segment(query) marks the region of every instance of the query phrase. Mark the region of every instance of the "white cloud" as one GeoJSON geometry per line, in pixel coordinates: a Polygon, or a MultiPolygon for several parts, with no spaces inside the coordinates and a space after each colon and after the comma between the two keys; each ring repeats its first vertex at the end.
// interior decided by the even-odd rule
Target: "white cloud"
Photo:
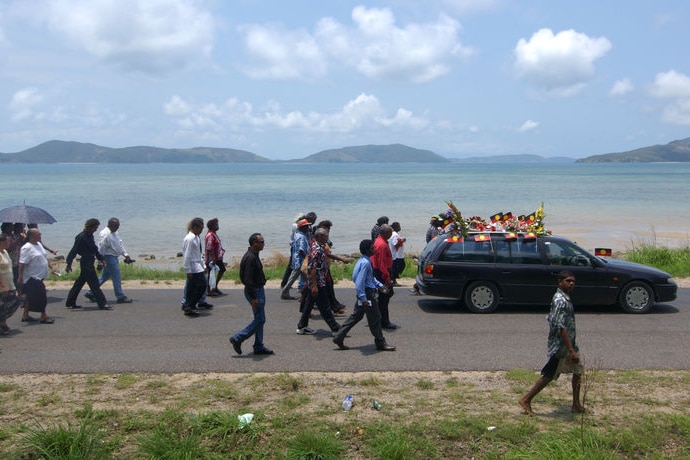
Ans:
{"type": "Polygon", "coordinates": [[[241,132],[249,129],[262,130],[266,129],[297,130],[312,133],[349,133],[357,131],[383,128],[390,131],[404,130],[419,131],[428,127],[429,123],[426,119],[416,116],[409,110],[400,107],[393,113],[387,112],[376,96],[363,93],[346,103],[338,110],[327,113],[294,111],[285,111],[275,102],[270,102],[260,109],[255,109],[251,104],[232,98],[220,105],[208,104],[196,106],[175,95],[164,105],[165,113],[174,117],[182,130],[203,130],[220,132],[241,132]],[[176,109],[184,106],[184,112],[176,109]]]}
{"type": "Polygon", "coordinates": [[[309,79],[323,76],[327,69],[327,62],[314,38],[305,31],[287,31],[276,25],[247,25],[239,27],[239,31],[243,36],[247,51],[255,63],[246,69],[246,73],[252,78],[284,79],[309,79]]]}
{"type": "Polygon", "coordinates": [[[20,121],[28,119],[38,119],[43,118],[44,114],[40,111],[36,111],[36,107],[42,102],[44,98],[37,88],[30,87],[20,90],[13,94],[9,107],[11,114],[12,121],[20,121]]]}
{"type": "Polygon", "coordinates": [[[671,70],[667,72],[657,74],[651,89],[651,94],[655,97],[663,99],[671,99],[670,105],[666,106],[663,111],[662,118],[665,122],[672,124],[685,125],[690,125],[690,76],[671,70]]]}
{"type": "Polygon", "coordinates": [[[609,96],[622,96],[634,90],[634,86],[632,82],[629,78],[625,78],[615,82],[609,92],[609,96]]]}
{"type": "Polygon", "coordinates": [[[538,128],[540,124],[539,122],[536,122],[532,120],[527,120],[518,128],[518,132],[524,133],[525,132],[532,131],[538,128]]]}
{"type": "Polygon", "coordinates": [[[516,77],[550,92],[563,95],[570,95],[576,93],[594,74],[594,62],[604,56],[611,48],[611,43],[605,37],[591,38],[584,34],[570,30],[562,31],[555,35],[550,29],[541,29],[532,35],[529,40],[519,39],[514,51],[514,68],[516,77]]]}
{"type": "Polygon", "coordinates": [[[655,78],[651,91],[653,96],[660,98],[675,98],[690,97],[690,76],[671,70],[664,73],[658,73],[655,78]]]}
{"type": "Polygon", "coordinates": [[[214,20],[209,12],[199,7],[199,2],[194,0],[66,0],[42,0],[42,4],[36,10],[54,31],[68,38],[78,47],[82,47],[89,53],[107,62],[126,69],[155,74],[179,69],[210,54],[214,30],[214,20]]]}
{"type": "Polygon", "coordinates": [[[166,115],[179,116],[185,115],[191,112],[191,106],[180,97],[175,94],[164,106],[164,112],[166,115]]]}
{"type": "Polygon", "coordinates": [[[460,30],[460,24],[449,16],[441,15],[436,22],[409,24],[403,27],[398,26],[391,10],[356,6],[352,12],[353,25],[345,25],[332,18],[321,18],[311,35],[304,30],[287,31],[275,25],[244,25],[239,30],[244,35],[245,47],[250,55],[260,66],[254,65],[248,74],[255,77],[270,78],[304,78],[324,75],[330,63],[352,68],[369,77],[424,82],[432,80],[449,72],[451,61],[471,55],[473,51],[459,42],[457,36],[460,30]]]}

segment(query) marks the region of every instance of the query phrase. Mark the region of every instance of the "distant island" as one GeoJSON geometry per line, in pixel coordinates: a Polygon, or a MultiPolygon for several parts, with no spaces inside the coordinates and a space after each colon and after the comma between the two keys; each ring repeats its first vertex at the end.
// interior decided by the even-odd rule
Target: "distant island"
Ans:
{"type": "MultiPolygon", "coordinates": [[[[168,149],[146,146],[111,148],[88,143],[69,141],[52,140],[21,152],[0,154],[0,163],[270,163],[278,162],[253,153],[237,149],[200,147],[185,149],[168,149]]],[[[391,145],[369,145],[326,150],[299,160],[287,160],[291,162],[322,163],[378,163],[395,162],[434,163],[449,162],[450,160],[427,150],[422,150],[399,144],[391,145]]]]}
{"type": "Polygon", "coordinates": [[[150,146],[139,146],[120,148],[111,148],[89,143],[70,141],[52,140],[20,152],[12,153],[0,153],[0,163],[271,163],[290,162],[313,163],[449,163],[559,163],[646,162],[690,162],[690,137],[667,144],[642,148],[630,151],[591,156],[577,160],[565,157],[555,157],[547,158],[537,155],[503,155],[484,157],[456,158],[447,158],[428,150],[418,149],[401,144],[353,146],[324,150],[300,159],[276,161],[247,151],[235,149],[202,147],[175,149],[169,149],[150,146]]]}
{"type": "Polygon", "coordinates": [[[598,155],[591,156],[577,160],[578,163],[600,163],[609,162],[620,163],[643,162],[690,162],[690,138],[686,138],[671,142],[665,145],[658,145],[641,148],[625,152],[621,152],[598,155]]]}

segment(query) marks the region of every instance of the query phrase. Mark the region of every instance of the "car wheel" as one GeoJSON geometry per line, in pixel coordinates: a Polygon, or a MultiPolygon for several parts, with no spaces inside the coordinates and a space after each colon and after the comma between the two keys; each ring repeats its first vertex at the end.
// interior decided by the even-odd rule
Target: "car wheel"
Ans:
{"type": "Polygon", "coordinates": [[[636,281],[628,284],[621,291],[619,299],[619,303],[623,310],[629,313],[646,313],[651,307],[653,303],[653,293],[650,287],[646,283],[636,281]]]}
{"type": "Polygon", "coordinates": [[[464,299],[465,305],[471,312],[478,313],[491,313],[497,309],[499,298],[498,291],[493,284],[483,281],[476,281],[478,282],[471,283],[465,292],[464,299]]]}

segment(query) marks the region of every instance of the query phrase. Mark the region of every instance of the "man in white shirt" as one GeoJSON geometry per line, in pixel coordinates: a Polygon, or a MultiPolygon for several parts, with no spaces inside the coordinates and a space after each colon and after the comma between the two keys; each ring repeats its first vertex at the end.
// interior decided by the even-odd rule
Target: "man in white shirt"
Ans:
{"type": "Polygon", "coordinates": [[[202,256],[202,245],[199,236],[202,232],[204,227],[204,220],[196,216],[190,223],[189,230],[183,241],[183,267],[187,277],[185,289],[185,302],[182,307],[185,315],[194,317],[199,315],[199,311],[197,305],[206,290],[207,284],[205,273],[205,268],[202,256]]]}
{"type": "MultiPolygon", "coordinates": [[[[106,260],[106,264],[99,278],[99,285],[103,284],[111,278],[114,291],[118,304],[131,303],[132,299],[128,298],[122,290],[121,275],[119,264],[119,256],[123,256],[125,263],[130,263],[134,262],[128,254],[119,235],[118,230],[120,226],[120,220],[112,216],[109,220],[107,226],[99,233],[98,242],[99,251],[106,260]]],[[[95,296],[89,291],[84,296],[95,302],[95,296]]]]}
{"type": "Polygon", "coordinates": [[[388,241],[393,260],[393,264],[391,270],[391,280],[394,286],[398,286],[397,281],[405,268],[404,249],[405,238],[400,235],[401,227],[399,222],[393,222],[391,226],[393,230],[391,237],[388,241]]]}

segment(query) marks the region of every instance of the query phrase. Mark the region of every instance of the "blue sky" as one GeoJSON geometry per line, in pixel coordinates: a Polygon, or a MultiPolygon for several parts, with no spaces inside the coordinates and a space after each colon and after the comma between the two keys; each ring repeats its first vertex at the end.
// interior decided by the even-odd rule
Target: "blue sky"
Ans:
{"type": "Polygon", "coordinates": [[[1,0],[0,5],[0,152],[17,152],[52,139],[80,141],[112,147],[147,145],[162,147],[225,147],[247,150],[272,159],[300,158],[325,149],[354,145],[400,143],[453,157],[529,154],[577,157],[626,150],[690,137],[690,62],[686,49],[690,39],[690,2],[679,0],[653,2],[612,0],[608,1],[414,0],[367,1],[321,0],[1,0]]]}

